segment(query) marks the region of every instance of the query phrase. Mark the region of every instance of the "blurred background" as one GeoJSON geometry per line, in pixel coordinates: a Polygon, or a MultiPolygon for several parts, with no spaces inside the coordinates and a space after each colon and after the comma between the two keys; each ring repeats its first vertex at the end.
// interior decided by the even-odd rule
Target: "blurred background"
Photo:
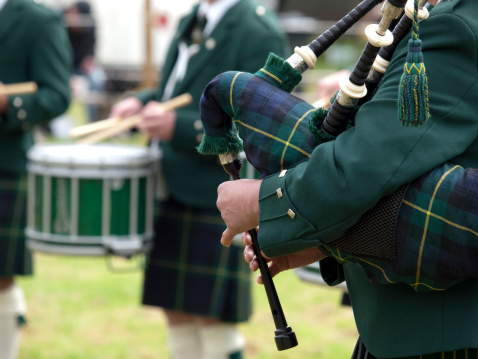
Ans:
{"type": "MultiPolygon", "coordinates": [[[[134,259],[71,257],[35,253],[35,274],[32,278],[18,277],[19,284],[24,288],[28,302],[28,324],[23,333],[19,359],[141,359],[168,358],[166,339],[165,321],[160,310],[141,307],[140,300],[142,277],[141,262],[134,259]]],[[[131,92],[142,88],[153,87],[161,80],[160,68],[178,21],[195,4],[194,0],[90,0],[91,13],[65,17],[66,27],[95,28],[95,51],[94,60],[97,71],[99,88],[94,88],[80,75],[72,80],[73,100],[67,113],[51,122],[49,129],[39,129],[38,141],[69,141],[67,133],[71,128],[88,122],[106,118],[113,104],[131,92]]],[[[240,326],[247,340],[245,355],[250,359],[280,358],[295,359],[330,358],[343,359],[350,358],[357,336],[351,307],[342,305],[343,290],[304,281],[298,278],[294,271],[288,271],[274,280],[288,323],[298,335],[299,347],[278,353],[274,341],[274,326],[263,286],[254,285],[254,314],[251,321],[240,326]]],[[[288,36],[292,55],[294,46],[306,45],[351,10],[360,1],[346,0],[323,1],[307,0],[271,0],[262,2],[277,14],[281,25],[288,36]]],[[[298,96],[311,102],[315,101],[315,85],[317,80],[339,69],[354,67],[366,41],[362,31],[376,15],[371,14],[355,26],[320,57],[315,70],[305,72],[303,81],[294,92],[298,96]]],[[[35,0],[62,12],[75,2],[71,0],[35,0]]],[[[144,144],[146,140],[140,132],[114,141],[144,144]]]]}
{"type": "MultiPolygon", "coordinates": [[[[176,0],[172,1],[152,0],[90,0],[92,14],[80,14],[80,16],[65,17],[66,26],[70,27],[79,25],[87,28],[94,26],[96,34],[95,59],[104,72],[104,85],[101,93],[88,91],[88,85],[80,79],[74,85],[76,103],[98,106],[98,119],[106,118],[112,104],[128,92],[145,87],[154,87],[162,78],[158,71],[162,64],[169,44],[179,20],[197,1],[193,0],[176,0]]],[[[307,44],[338,21],[360,2],[356,0],[315,1],[311,0],[262,0],[263,5],[276,12],[283,30],[287,33],[290,43],[291,55],[295,46],[301,46],[307,44]]],[[[353,27],[319,58],[315,71],[305,71],[303,81],[294,92],[306,100],[314,101],[315,83],[320,78],[339,69],[353,67],[359,56],[366,41],[362,31],[379,14],[379,6],[353,27]]],[[[62,12],[73,4],[74,0],[36,0],[62,12]]]]}

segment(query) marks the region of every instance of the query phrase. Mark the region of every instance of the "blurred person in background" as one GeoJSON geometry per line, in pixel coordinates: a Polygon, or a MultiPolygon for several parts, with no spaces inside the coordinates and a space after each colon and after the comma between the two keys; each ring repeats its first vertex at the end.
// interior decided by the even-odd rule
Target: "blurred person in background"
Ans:
{"type": "Polygon", "coordinates": [[[180,22],[161,71],[162,81],[157,89],[140,93],[113,106],[110,117],[127,117],[141,112],[144,121],[138,126],[152,138],[160,141],[163,153],[162,166],[168,195],[157,203],[157,213],[155,224],[155,243],[145,271],[142,304],[164,308],[169,328],[169,345],[173,359],[222,359],[243,357],[244,338],[235,324],[248,320],[252,312],[251,293],[251,278],[249,268],[242,258],[243,246],[234,246],[228,249],[222,247],[219,240],[225,227],[216,206],[217,185],[230,179],[216,158],[199,155],[195,149],[201,141],[203,131],[199,110],[199,100],[205,86],[218,74],[231,69],[254,72],[263,67],[270,52],[285,56],[289,48],[286,38],[279,28],[276,18],[264,5],[248,0],[211,0],[199,2],[180,22]],[[161,111],[156,105],[184,93],[190,93],[194,101],[189,106],[173,111],[161,111]]]}
{"type": "MultiPolygon", "coordinates": [[[[85,1],[78,1],[65,10],[65,19],[68,31],[68,35],[73,51],[73,59],[74,71],[72,79],[72,87],[74,92],[78,91],[101,92],[104,90],[104,85],[106,80],[106,76],[101,66],[96,59],[95,55],[96,41],[96,23],[92,13],[92,8],[89,2],[85,1]]],[[[87,104],[89,118],[90,122],[98,120],[98,112],[95,104],[87,104]]]]}
{"type": "Polygon", "coordinates": [[[71,53],[66,31],[58,14],[30,0],[0,0],[0,91],[8,84],[35,81],[38,87],[36,93],[9,95],[0,95],[0,149],[3,154],[3,159],[0,163],[0,359],[13,359],[17,355],[21,326],[25,321],[26,304],[23,292],[13,279],[17,275],[31,275],[33,271],[31,252],[27,249],[24,237],[27,187],[26,180],[26,152],[34,143],[33,129],[35,125],[44,123],[61,114],[66,110],[70,102],[69,81],[71,70],[71,53]]]}

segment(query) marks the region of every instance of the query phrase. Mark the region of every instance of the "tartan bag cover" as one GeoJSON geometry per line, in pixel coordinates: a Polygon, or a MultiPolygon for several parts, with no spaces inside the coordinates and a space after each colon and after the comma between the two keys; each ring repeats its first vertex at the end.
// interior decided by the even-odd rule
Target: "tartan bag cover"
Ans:
{"type": "Polygon", "coordinates": [[[442,291],[471,277],[478,277],[478,264],[476,260],[478,253],[478,169],[467,169],[451,164],[445,164],[410,183],[402,199],[395,225],[395,257],[387,260],[375,257],[359,256],[327,245],[321,249],[341,263],[358,263],[366,272],[371,281],[382,284],[407,283],[416,291],[442,291]]]}
{"type": "MultiPolygon", "coordinates": [[[[314,139],[309,129],[309,118],[317,109],[305,101],[300,99],[252,74],[248,73],[231,71],[219,75],[208,84],[203,93],[201,100],[201,117],[203,122],[204,132],[203,142],[208,140],[217,143],[224,142],[217,147],[222,149],[227,148],[228,152],[237,153],[244,149],[247,159],[259,173],[261,178],[280,171],[285,168],[290,168],[308,159],[313,150],[318,144],[314,139]],[[238,142],[237,133],[243,141],[242,147],[233,145],[238,142]]],[[[209,154],[221,154],[221,151],[200,151],[209,154]]]]}

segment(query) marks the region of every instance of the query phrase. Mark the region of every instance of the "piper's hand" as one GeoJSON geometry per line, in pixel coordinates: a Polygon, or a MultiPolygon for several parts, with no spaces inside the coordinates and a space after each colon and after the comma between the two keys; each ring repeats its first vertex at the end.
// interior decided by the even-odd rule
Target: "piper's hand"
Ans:
{"type": "Polygon", "coordinates": [[[141,101],[135,97],[129,97],[119,102],[112,107],[108,118],[114,118],[118,117],[124,119],[132,116],[140,112],[143,106],[141,101]]]}
{"type": "Polygon", "coordinates": [[[221,213],[221,215],[227,226],[226,230],[222,234],[221,242],[224,246],[229,247],[234,236],[237,234],[250,230],[258,225],[259,217],[259,191],[262,180],[256,180],[245,179],[241,180],[223,182],[218,188],[218,193],[217,206],[221,213]]]}
{"type": "MultiPolygon", "coordinates": [[[[314,247],[292,254],[271,259],[267,257],[262,253],[262,255],[269,263],[269,270],[272,278],[273,277],[284,271],[304,266],[323,259],[327,256],[318,248],[314,247]]],[[[244,250],[244,257],[247,263],[249,264],[252,271],[257,271],[259,268],[258,262],[255,255],[251,240],[251,235],[247,232],[242,233],[242,240],[246,246],[244,250]]],[[[263,284],[262,276],[260,274],[257,279],[258,284],[263,284]]]]}
{"type": "Polygon", "coordinates": [[[173,138],[176,122],[176,112],[172,110],[166,111],[162,108],[160,103],[155,101],[150,101],[144,108],[142,112],[143,121],[138,126],[139,129],[147,133],[151,138],[155,138],[164,141],[171,141],[173,138]]]}

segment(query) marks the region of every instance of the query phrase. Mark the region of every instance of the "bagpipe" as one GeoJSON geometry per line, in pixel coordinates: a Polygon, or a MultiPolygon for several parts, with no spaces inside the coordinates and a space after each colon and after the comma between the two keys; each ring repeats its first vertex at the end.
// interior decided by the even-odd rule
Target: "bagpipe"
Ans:
{"type": "MultiPolygon", "coordinates": [[[[422,64],[421,45],[417,34],[419,18],[427,18],[426,0],[364,0],[338,22],[306,46],[296,47],[292,56],[284,60],[270,53],[265,66],[254,74],[231,71],[220,74],[207,85],[203,93],[200,104],[204,135],[197,152],[206,155],[218,155],[223,166],[233,179],[239,179],[241,164],[240,153],[244,151],[247,159],[259,173],[260,178],[291,168],[309,159],[314,148],[325,142],[333,140],[349,127],[354,125],[354,115],[361,105],[370,100],[378,87],[396,47],[412,30],[412,38],[409,42],[409,54],[400,86],[402,97],[399,101],[401,111],[399,115],[404,125],[417,126],[428,119],[427,83],[422,64]],[[331,101],[330,109],[317,108],[290,93],[301,81],[303,72],[314,68],[318,57],[352,26],[382,1],[382,17],[379,24],[366,26],[365,33],[368,41],[349,78],[340,84],[340,89],[331,101]],[[396,25],[390,30],[391,24],[396,21],[396,25]]],[[[394,259],[396,255],[393,231],[395,219],[393,215],[388,218],[388,240],[382,240],[383,232],[377,233],[376,247],[370,248],[370,235],[356,235],[365,232],[359,223],[340,238],[320,248],[332,257],[337,249],[355,256],[366,256],[381,265],[394,259]]],[[[297,339],[285,319],[265,260],[261,255],[255,230],[251,230],[252,241],[276,327],[276,343],[279,350],[287,349],[297,345],[297,339]]],[[[372,211],[381,206],[394,207],[389,212],[395,214],[407,187],[403,186],[395,193],[383,199],[372,211]]],[[[371,266],[365,270],[380,271],[376,267],[371,266]]]]}

